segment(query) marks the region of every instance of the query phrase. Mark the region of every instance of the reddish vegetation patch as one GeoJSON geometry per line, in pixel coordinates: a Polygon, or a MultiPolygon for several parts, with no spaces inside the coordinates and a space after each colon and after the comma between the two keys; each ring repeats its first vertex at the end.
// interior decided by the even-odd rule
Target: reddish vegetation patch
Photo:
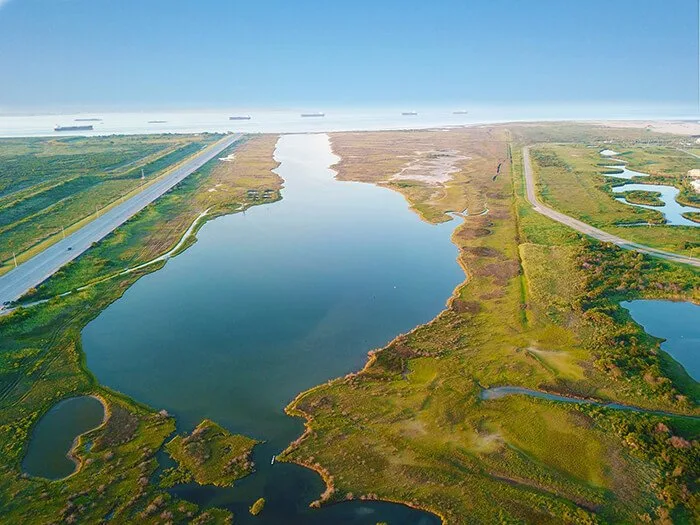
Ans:
{"type": "Polygon", "coordinates": [[[480,246],[476,247],[466,247],[463,249],[464,253],[484,258],[504,258],[504,255],[500,251],[493,248],[487,247],[480,246]]]}
{"type": "Polygon", "coordinates": [[[456,236],[464,240],[470,240],[487,236],[492,232],[486,228],[462,228],[456,236]]]}
{"type": "Polygon", "coordinates": [[[520,271],[519,265],[517,261],[505,261],[499,262],[490,263],[474,269],[475,275],[486,277],[492,277],[495,283],[505,286],[510,279],[518,275],[520,271]]]}
{"type": "Polygon", "coordinates": [[[480,310],[480,303],[477,301],[467,301],[457,298],[453,300],[451,307],[457,313],[462,313],[477,314],[480,310]]]}

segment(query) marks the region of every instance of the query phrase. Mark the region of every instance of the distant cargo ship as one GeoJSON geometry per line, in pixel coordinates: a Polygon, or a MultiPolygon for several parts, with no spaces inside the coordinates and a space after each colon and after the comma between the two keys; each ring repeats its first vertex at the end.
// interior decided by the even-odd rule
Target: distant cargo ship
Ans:
{"type": "Polygon", "coordinates": [[[103,120],[100,118],[75,118],[74,121],[77,122],[100,122],[103,120]]]}
{"type": "Polygon", "coordinates": [[[229,120],[235,121],[240,120],[250,120],[252,116],[246,115],[242,116],[231,116],[230,115],[229,120]]]}
{"type": "Polygon", "coordinates": [[[84,131],[93,130],[93,125],[81,125],[67,126],[63,126],[57,125],[53,130],[57,132],[68,131],[84,131]]]}
{"type": "Polygon", "coordinates": [[[458,115],[465,115],[469,113],[467,110],[456,110],[458,111],[453,111],[453,114],[458,115]]]}
{"type": "Polygon", "coordinates": [[[402,115],[405,116],[417,116],[418,114],[418,112],[414,111],[409,111],[405,112],[402,112],[402,115]]]}
{"type": "Polygon", "coordinates": [[[163,120],[152,120],[147,122],[147,123],[152,124],[158,124],[167,123],[167,121],[163,120]]]}
{"type": "Polygon", "coordinates": [[[302,112],[301,117],[325,117],[325,113],[319,112],[315,112],[313,113],[303,113],[302,112]]]}

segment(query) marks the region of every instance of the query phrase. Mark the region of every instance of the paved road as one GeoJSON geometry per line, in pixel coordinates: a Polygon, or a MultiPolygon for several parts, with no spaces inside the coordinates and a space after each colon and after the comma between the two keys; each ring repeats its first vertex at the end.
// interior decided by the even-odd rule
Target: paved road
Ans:
{"type": "Polygon", "coordinates": [[[580,221],[546,206],[539,202],[535,190],[535,184],[532,169],[529,148],[525,147],[523,151],[523,161],[527,195],[528,200],[536,211],[550,218],[598,240],[615,244],[624,249],[633,250],[671,261],[688,264],[700,268],[700,259],[660,250],[636,243],[611,234],[580,221]]]}
{"type": "Polygon", "coordinates": [[[95,242],[100,240],[141,210],[241,138],[241,134],[227,135],[218,142],[198,153],[192,158],[163,178],[152,184],[136,195],[107,211],[102,215],[60,241],[54,244],[11,271],[0,277],[0,312],[5,302],[15,300],[45,280],[63,266],[83,253],[95,242]]]}

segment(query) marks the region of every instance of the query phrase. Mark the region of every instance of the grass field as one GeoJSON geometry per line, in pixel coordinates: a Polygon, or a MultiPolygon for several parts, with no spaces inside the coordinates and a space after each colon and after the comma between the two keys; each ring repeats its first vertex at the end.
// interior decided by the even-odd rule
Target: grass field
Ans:
{"type": "Polygon", "coordinates": [[[0,274],[13,267],[13,253],[17,254],[21,262],[38,244],[46,248],[47,241],[60,239],[62,231],[70,231],[72,225],[96,215],[100,210],[130,193],[156,177],[168,168],[182,161],[216,139],[216,135],[161,135],[146,136],[139,140],[132,137],[112,137],[52,139],[27,139],[23,142],[16,139],[0,139],[0,163],[4,167],[0,176],[0,274]]]}
{"type": "MultiPolygon", "coordinates": [[[[440,514],[447,523],[480,522],[637,522],[668,519],[689,523],[697,509],[697,494],[691,490],[697,470],[698,447],[682,448],[698,437],[700,422],[632,414],[513,396],[485,402],[478,394],[483,387],[515,385],[582,397],[591,397],[697,415],[698,385],[671,366],[658,351],[658,341],[648,336],[618,307],[621,299],[643,297],[699,299],[700,277],[694,270],[671,266],[608,246],[593,243],[534,212],[523,198],[519,153],[514,153],[514,175],[509,168],[494,180],[493,161],[475,162],[469,177],[471,192],[449,207],[467,207],[470,199],[488,199],[488,214],[468,217],[453,236],[469,279],[455,292],[449,308],[434,320],[373,353],[364,370],[303,393],[288,406],[288,413],[306,418],[308,431],[279,458],[317,469],[328,485],[319,503],[356,498],[400,501],[440,514]]],[[[356,164],[340,164],[340,177],[348,180],[375,170],[376,141],[356,141],[356,164]],[[371,142],[365,156],[361,149],[371,142]]],[[[508,134],[502,133],[500,151],[505,151],[508,134]]],[[[488,135],[483,139],[496,142],[500,136],[488,135]]],[[[464,179],[456,174],[455,185],[464,179]]]]}
{"type": "MultiPolygon", "coordinates": [[[[231,513],[217,509],[201,510],[191,503],[174,500],[151,479],[157,468],[155,456],[176,428],[172,418],[98,385],[85,366],[80,341],[80,330],[141,276],[160,267],[161,263],[138,271],[108,279],[85,289],[0,318],[0,505],[3,521],[11,523],[98,523],[106,519],[113,523],[164,523],[169,521],[196,523],[229,523],[231,513]],[[63,481],[56,482],[22,476],[20,464],[33,426],[46,411],[61,399],[81,393],[93,393],[104,399],[110,415],[105,426],[84,436],[76,452],[83,460],[83,469],[63,481]]],[[[173,247],[190,224],[205,209],[210,208],[210,218],[259,203],[247,201],[246,192],[253,183],[279,190],[282,181],[270,170],[277,166],[272,157],[276,136],[258,136],[234,147],[226,153],[236,152],[235,162],[212,161],[138,214],[41,286],[35,293],[47,298],[62,290],[69,290],[111,274],[111,269],[145,262],[173,247]]]]}
{"type": "MultiPolygon", "coordinates": [[[[697,256],[700,252],[700,245],[695,228],[691,226],[679,226],[665,225],[663,216],[660,212],[628,205],[615,199],[611,190],[613,185],[620,185],[627,181],[603,175],[611,171],[603,165],[615,165],[614,161],[603,159],[599,153],[602,145],[578,144],[540,144],[532,150],[533,166],[536,176],[538,194],[544,203],[582,221],[629,240],[683,254],[697,256]]],[[[621,154],[614,158],[624,159],[630,169],[651,175],[647,177],[634,179],[634,182],[672,185],[681,189],[680,200],[692,206],[695,202],[695,193],[689,194],[690,180],[687,174],[688,170],[700,167],[700,160],[670,147],[653,146],[637,147],[620,144],[605,144],[621,154]]],[[[646,192],[625,193],[634,202],[646,204],[659,204],[646,192]]]]}

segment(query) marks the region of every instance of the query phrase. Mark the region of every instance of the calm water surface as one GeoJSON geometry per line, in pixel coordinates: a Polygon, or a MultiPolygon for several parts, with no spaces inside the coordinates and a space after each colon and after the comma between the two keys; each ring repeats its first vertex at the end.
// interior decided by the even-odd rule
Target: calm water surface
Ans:
{"type": "Polygon", "coordinates": [[[667,339],[662,343],[661,348],[681,364],[692,378],[700,382],[700,306],[687,302],[677,302],[658,300],[637,300],[622,303],[636,322],[643,326],[646,332],[657,337],[667,339]]]}
{"type": "Polygon", "coordinates": [[[435,317],[464,275],[456,262],[457,250],[449,239],[456,222],[434,226],[419,220],[399,194],[370,185],[336,181],[328,166],[335,162],[326,135],[290,135],[280,138],[275,157],[282,163],[277,171],[285,181],[282,201],[209,222],[198,234],[199,242],[158,271],[141,279],[82,331],[88,365],[100,381],[156,408],[165,408],[176,416],[180,430],[189,430],[203,418],[211,418],[230,430],[267,441],[254,452],[258,470],[231,489],[191,486],[181,487],[174,492],[200,503],[232,508],[238,523],[398,523],[439,523],[432,515],[385,503],[345,503],[312,512],[306,506],[324,490],[318,475],[295,465],[270,464],[271,456],[281,451],[304,430],[302,421],[287,417],[282,410],[298,392],[363,366],[367,351],[383,345],[395,336],[435,317]],[[256,518],[250,517],[246,508],[261,495],[268,499],[264,512],[256,518]]]}
{"type": "Polygon", "coordinates": [[[90,396],[82,396],[63,400],[50,409],[39,421],[34,429],[22,466],[24,471],[31,475],[52,479],[58,479],[63,478],[73,473],[77,466],[75,461],[67,456],[76,437],[97,427],[101,424],[104,418],[104,407],[98,399],[90,396]]]}
{"type": "Polygon", "coordinates": [[[628,202],[624,197],[617,198],[622,202],[629,205],[659,211],[664,215],[667,224],[672,225],[679,225],[696,227],[700,227],[700,224],[685,218],[681,214],[689,212],[700,212],[699,208],[683,205],[677,202],[676,198],[681,191],[673,186],[653,184],[626,184],[622,186],[613,187],[613,193],[621,193],[629,191],[639,191],[656,192],[660,193],[659,199],[664,202],[664,206],[653,206],[628,202]]]}
{"type": "Polygon", "coordinates": [[[649,175],[647,174],[628,169],[625,165],[607,165],[603,167],[612,170],[621,170],[621,173],[610,174],[608,173],[604,173],[605,176],[624,179],[630,180],[636,177],[648,177],[649,175]]]}

